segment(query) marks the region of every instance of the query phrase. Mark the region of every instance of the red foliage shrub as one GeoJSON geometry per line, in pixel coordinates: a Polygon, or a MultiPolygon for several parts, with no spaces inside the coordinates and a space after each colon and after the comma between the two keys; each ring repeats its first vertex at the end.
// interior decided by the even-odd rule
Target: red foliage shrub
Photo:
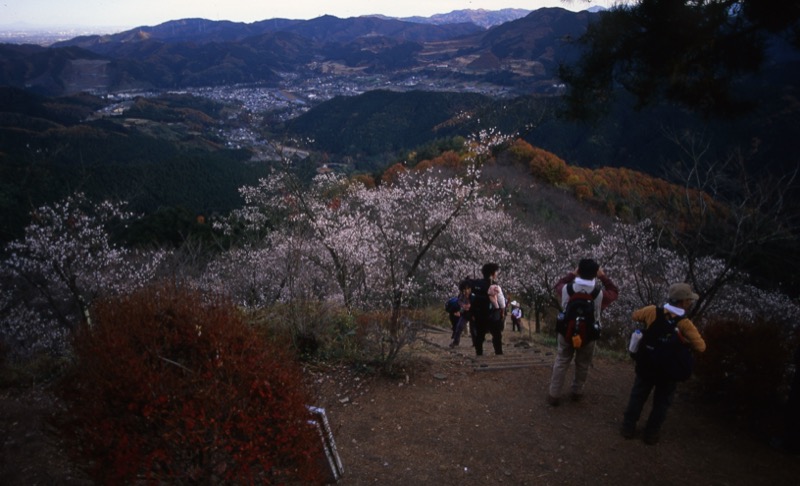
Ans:
{"type": "Polygon", "coordinates": [[[421,161],[414,169],[420,170],[424,170],[430,167],[437,167],[441,166],[453,169],[460,169],[464,164],[462,158],[456,151],[447,151],[429,161],[421,161]]]}
{"type": "Polygon", "coordinates": [[[390,184],[394,183],[398,179],[399,175],[407,170],[405,166],[401,163],[396,163],[385,170],[381,180],[383,183],[390,184]]]}
{"type": "Polygon", "coordinates": [[[547,151],[531,145],[521,140],[517,140],[508,151],[515,160],[526,161],[528,165],[531,175],[537,179],[553,185],[558,185],[565,182],[569,174],[570,169],[564,161],[555,155],[547,151]]]}
{"type": "Polygon", "coordinates": [[[68,430],[76,441],[82,459],[91,461],[95,478],[103,484],[145,479],[172,483],[241,484],[269,484],[296,481],[306,484],[319,481],[321,474],[317,461],[321,443],[316,431],[308,422],[308,398],[303,388],[301,372],[295,360],[253,333],[230,303],[189,290],[167,285],[146,289],[129,296],[104,301],[94,306],[94,326],[81,332],[75,343],[77,362],[74,372],[66,379],[63,394],[69,408],[68,430]]]}
{"type": "Polygon", "coordinates": [[[352,180],[360,183],[367,188],[371,189],[376,187],[376,183],[374,177],[368,174],[357,174],[352,176],[352,180]]]}

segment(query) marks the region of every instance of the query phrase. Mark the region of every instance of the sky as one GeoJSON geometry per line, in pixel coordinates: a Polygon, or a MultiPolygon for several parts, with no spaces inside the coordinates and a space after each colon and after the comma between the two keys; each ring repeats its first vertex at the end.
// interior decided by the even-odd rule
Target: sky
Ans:
{"type": "Polygon", "coordinates": [[[393,17],[427,16],[465,9],[499,10],[505,8],[515,8],[534,10],[545,7],[559,7],[577,11],[596,5],[607,7],[613,2],[602,0],[362,0],[339,0],[326,2],[321,0],[0,0],[0,26],[7,27],[11,26],[29,28],[66,27],[124,27],[153,26],[171,20],[190,18],[202,18],[212,20],[227,20],[246,23],[273,18],[309,19],[328,14],[343,18],[374,14],[380,14],[393,17]]]}

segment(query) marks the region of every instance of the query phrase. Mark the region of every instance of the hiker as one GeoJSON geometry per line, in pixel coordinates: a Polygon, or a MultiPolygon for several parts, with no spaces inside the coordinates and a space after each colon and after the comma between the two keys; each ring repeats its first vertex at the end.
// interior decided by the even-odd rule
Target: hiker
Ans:
{"type": "Polygon", "coordinates": [[[643,439],[646,444],[651,445],[658,443],[661,426],[665,421],[668,409],[673,400],[678,381],[687,379],[691,371],[690,367],[679,375],[671,372],[681,360],[677,353],[682,353],[691,360],[691,351],[702,352],[706,349],[706,344],[696,327],[686,316],[687,312],[698,299],[698,294],[694,293],[690,285],[686,283],[675,283],[668,288],[668,302],[661,307],[650,305],[632,312],[632,320],[645,325],[644,335],[636,353],[636,375],[625,412],[620,434],[627,439],[634,438],[636,431],[636,425],[650,393],[654,390],[652,408],[645,425],[643,439]],[[672,338],[674,343],[670,348],[668,338],[672,338]],[[663,351],[668,349],[676,349],[673,353],[663,351]],[[655,356],[666,356],[663,360],[655,356]],[[664,332],[659,331],[663,326],[664,332]]]}
{"type": "Polygon", "coordinates": [[[517,331],[521,332],[521,321],[523,314],[518,302],[513,300],[510,305],[512,310],[511,311],[512,331],[517,331]]]}
{"type": "Polygon", "coordinates": [[[460,296],[460,289],[459,291],[459,295],[453,296],[448,299],[445,304],[445,310],[448,314],[448,318],[450,322],[451,326],[451,336],[455,337],[455,332],[459,321],[461,317],[461,310],[459,302],[460,296]]]}
{"type": "Polygon", "coordinates": [[[459,308],[459,318],[453,329],[451,341],[449,347],[457,347],[460,343],[460,338],[471,316],[470,311],[472,295],[472,283],[467,278],[459,284],[459,295],[457,301],[459,308]]]}
{"type": "Polygon", "coordinates": [[[604,272],[595,260],[587,258],[580,261],[576,270],[563,277],[555,284],[555,289],[561,300],[562,315],[566,318],[557,323],[557,350],[550,382],[547,400],[551,406],[559,406],[562,388],[571,362],[575,358],[575,369],[570,396],[573,401],[580,401],[583,396],[583,388],[588,376],[588,372],[592,362],[596,339],[599,335],[601,311],[616,300],[619,292],[617,286],[604,272]],[[581,303],[589,308],[582,311],[587,314],[581,322],[570,314],[581,303]],[[574,328],[578,324],[580,329],[574,328]]]}
{"type": "Polygon", "coordinates": [[[475,332],[473,339],[477,357],[483,355],[483,344],[487,333],[491,333],[493,346],[496,355],[502,355],[502,334],[506,303],[504,295],[500,286],[495,283],[499,270],[499,265],[495,263],[485,263],[482,268],[483,279],[473,281],[471,311],[475,325],[475,332]],[[494,303],[489,297],[489,290],[491,286],[495,295],[494,303]]]}

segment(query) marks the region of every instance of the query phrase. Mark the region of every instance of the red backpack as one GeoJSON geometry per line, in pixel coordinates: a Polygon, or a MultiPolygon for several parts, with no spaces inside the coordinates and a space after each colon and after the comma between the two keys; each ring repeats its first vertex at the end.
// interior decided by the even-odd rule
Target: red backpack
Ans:
{"type": "Polygon", "coordinates": [[[556,330],[566,338],[576,348],[580,348],[582,344],[600,338],[600,325],[595,316],[595,300],[600,293],[601,287],[598,282],[590,293],[584,292],[576,292],[572,282],[566,285],[569,298],[565,309],[558,316],[556,330]]]}

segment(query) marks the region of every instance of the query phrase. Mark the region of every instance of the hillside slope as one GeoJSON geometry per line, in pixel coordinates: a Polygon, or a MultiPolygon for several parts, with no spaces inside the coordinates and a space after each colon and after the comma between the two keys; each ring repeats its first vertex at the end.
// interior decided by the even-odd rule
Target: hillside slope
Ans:
{"type": "MultiPolygon", "coordinates": [[[[528,340],[526,328],[522,333],[506,333],[507,362],[528,355],[531,367],[481,370],[481,363],[491,369],[499,357],[485,356],[478,362],[469,348],[447,349],[447,333],[428,333],[403,364],[399,378],[389,379],[360,375],[344,367],[330,367],[307,375],[319,405],[326,410],[345,471],[340,486],[431,484],[467,486],[493,484],[550,485],[579,484],[615,485],[631,483],[668,485],[697,484],[740,486],[793,486],[800,472],[800,460],[769,447],[769,436],[754,436],[738,423],[707,406],[700,406],[693,394],[693,382],[682,384],[670,411],[660,444],[648,447],[638,438],[626,441],[617,432],[633,378],[631,363],[608,358],[595,358],[583,402],[567,402],[556,408],[546,405],[545,396],[553,358],[552,349],[536,344],[530,348],[513,346],[528,340]]],[[[0,425],[7,433],[1,449],[0,474],[11,485],[51,482],[84,486],[95,484],[79,471],[47,422],[59,409],[47,391],[38,387],[23,393],[6,391],[0,394],[0,425]]]]}

